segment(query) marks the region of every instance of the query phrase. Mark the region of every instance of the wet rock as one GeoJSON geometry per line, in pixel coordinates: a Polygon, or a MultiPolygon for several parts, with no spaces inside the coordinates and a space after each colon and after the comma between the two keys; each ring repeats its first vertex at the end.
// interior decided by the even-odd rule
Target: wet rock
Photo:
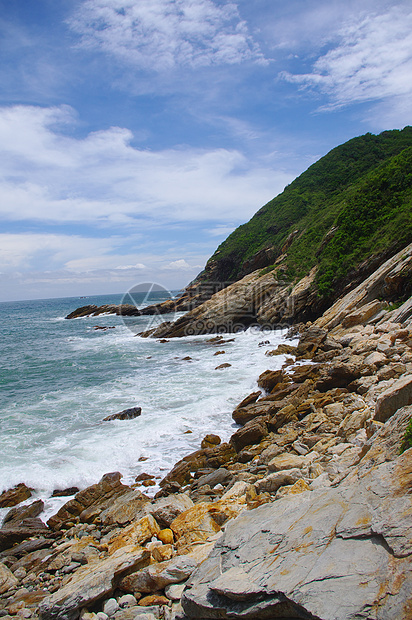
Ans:
{"type": "Polygon", "coordinates": [[[3,491],[0,496],[0,508],[12,507],[31,497],[32,493],[31,492],[32,490],[23,483],[21,483],[8,490],[3,491]]]}
{"type": "Polygon", "coordinates": [[[52,494],[52,497],[62,497],[74,495],[79,492],[79,488],[77,487],[69,487],[71,488],[61,489],[63,490],[58,489],[54,490],[52,494]]]}
{"type": "Polygon", "coordinates": [[[215,368],[215,370],[229,368],[227,367],[231,367],[231,364],[227,363],[222,363],[224,364],[221,364],[215,368]]]}
{"type": "Polygon", "coordinates": [[[44,502],[41,500],[37,500],[31,504],[19,507],[15,507],[10,510],[6,515],[3,521],[3,528],[7,523],[7,527],[12,527],[12,524],[16,525],[20,523],[25,519],[35,518],[43,511],[44,507],[44,502]]]}
{"type": "Polygon", "coordinates": [[[142,410],[141,407],[131,407],[133,408],[126,409],[118,413],[110,415],[104,418],[103,417],[103,421],[122,420],[128,420],[133,419],[141,415],[142,410]]]}

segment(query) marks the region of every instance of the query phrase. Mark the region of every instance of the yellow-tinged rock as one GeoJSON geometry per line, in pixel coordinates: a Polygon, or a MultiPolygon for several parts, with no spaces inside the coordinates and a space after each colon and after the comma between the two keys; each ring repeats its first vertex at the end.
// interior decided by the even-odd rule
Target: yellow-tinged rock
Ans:
{"type": "Polygon", "coordinates": [[[285,495],[295,495],[301,493],[305,491],[310,491],[310,488],[306,481],[302,479],[297,480],[292,486],[284,487],[279,491],[280,494],[285,495]]]}
{"type": "Polygon", "coordinates": [[[170,528],[166,528],[162,530],[157,534],[157,537],[160,541],[166,545],[172,545],[174,541],[174,538],[172,530],[170,528]]]}
{"type": "Polygon", "coordinates": [[[172,544],[167,544],[156,547],[154,547],[151,552],[153,559],[157,562],[161,562],[166,561],[172,558],[174,549],[172,544]]]}
{"type": "Polygon", "coordinates": [[[152,536],[157,536],[161,529],[152,515],[148,515],[131,524],[122,530],[121,534],[111,539],[108,543],[109,554],[111,554],[118,549],[127,545],[142,545],[152,538],[152,536]]]}
{"type": "Polygon", "coordinates": [[[144,597],[143,598],[139,600],[138,605],[141,606],[147,606],[158,605],[156,606],[168,605],[170,604],[170,600],[166,597],[161,595],[158,595],[154,594],[156,595],[151,595],[144,597]]]}
{"type": "Polygon", "coordinates": [[[207,502],[200,502],[188,510],[180,514],[171,524],[171,528],[177,540],[178,547],[188,547],[193,544],[206,541],[212,535],[222,529],[215,518],[218,511],[214,505],[207,502]]]}

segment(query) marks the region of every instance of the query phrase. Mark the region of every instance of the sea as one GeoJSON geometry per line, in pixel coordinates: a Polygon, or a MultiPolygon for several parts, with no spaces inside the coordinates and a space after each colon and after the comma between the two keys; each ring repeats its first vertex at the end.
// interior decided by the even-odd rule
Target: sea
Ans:
{"type": "MultiPolygon", "coordinates": [[[[278,369],[284,362],[284,356],[265,356],[265,352],[285,341],[286,331],[263,331],[254,326],[240,333],[224,335],[225,343],[216,346],[211,335],[185,337],[164,342],[135,335],[160,321],[173,320],[176,316],[124,318],[110,314],[69,320],[64,317],[78,307],[88,304],[116,304],[122,301],[122,295],[106,295],[83,298],[77,297],[0,303],[0,492],[22,482],[35,490],[28,503],[41,497],[45,503],[44,520],[55,513],[68,498],[51,498],[53,490],[74,487],[83,488],[97,482],[107,472],[120,471],[126,484],[133,483],[136,476],[144,472],[155,475],[156,485],[144,491],[152,495],[159,489],[158,483],[179,459],[200,447],[201,440],[208,433],[218,434],[225,442],[237,428],[231,417],[232,411],[242,399],[257,388],[257,378],[266,369],[278,369]],[[130,420],[102,421],[105,417],[135,406],[142,407],[141,416],[130,420]],[[215,369],[223,363],[231,365],[222,369],[215,369]]],[[[143,292],[134,300],[139,307],[164,300],[167,296],[159,289],[148,301],[143,292]]],[[[3,508],[0,512],[0,520],[8,510],[3,508]]]]}

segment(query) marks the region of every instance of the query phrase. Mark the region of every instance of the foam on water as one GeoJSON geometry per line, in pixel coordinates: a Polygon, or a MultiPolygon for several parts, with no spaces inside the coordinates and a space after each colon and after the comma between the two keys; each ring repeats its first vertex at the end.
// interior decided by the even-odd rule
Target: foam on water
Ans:
{"type": "Polygon", "coordinates": [[[53,513],[67,498],[49,501],[52,490],[73,486],[84,487],[97,481],[108,471],[122,471],[126,483],[131,483],[136,475],[145,471],[161,477],[184,455],[198,448],[205,433],[215,433],[226,441],[236,428],[231,417],[232,410],[248,393],[256,388],[256,378],[267,368],[278,369],[284,361],[284,356],[266,357],[265,351],[276,347],[285,337],[281,332],[262,333],[253,328],[225,338],[235,340],[216,347],[209,342],[211,336],[191,336],[163,343],[134,336],[118,316],[104,316],[104,325],[117,327],[112,330],[95,332],[92,328],[102,317],[60,322],[61,308],[54,307],[55,316],[33,316],[33,307],[27,325],[31,331],[31,351],[22,346],[19,353],[14,351],[16,382],[3,375],[7,394],[0,416],[0,491],[22,481],[36,489],[36,496],[47,500],[47,514],[53,513]],[[134,420],[102,422],[105,416],[136,405],[142,407],[142,415],[134,420]],[[232,365],[222,370],[214,369],[225,361],[232,365]],[[225,350],[224,354],[215,356],[216,350],[225,350]],[[259,346],[266,339],[270,344],[259,346]]]}

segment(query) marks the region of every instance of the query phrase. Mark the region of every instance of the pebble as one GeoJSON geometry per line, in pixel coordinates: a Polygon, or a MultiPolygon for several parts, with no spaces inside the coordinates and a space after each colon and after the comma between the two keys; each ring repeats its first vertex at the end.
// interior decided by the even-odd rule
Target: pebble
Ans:
{"type": "Polygon", "coordinates": [[[137,599],[131,594],[126,594],[118,599],[118,603],[121,608],[133,606],[137,604],[137,599]]]}
{"type": "Polygon", "coordinates": [[[119,610],[119,605],[116,599],[112,598],[107,600],[106,601],[103,606],[103,612],[109,616],[109,617],[119,610]]]}

